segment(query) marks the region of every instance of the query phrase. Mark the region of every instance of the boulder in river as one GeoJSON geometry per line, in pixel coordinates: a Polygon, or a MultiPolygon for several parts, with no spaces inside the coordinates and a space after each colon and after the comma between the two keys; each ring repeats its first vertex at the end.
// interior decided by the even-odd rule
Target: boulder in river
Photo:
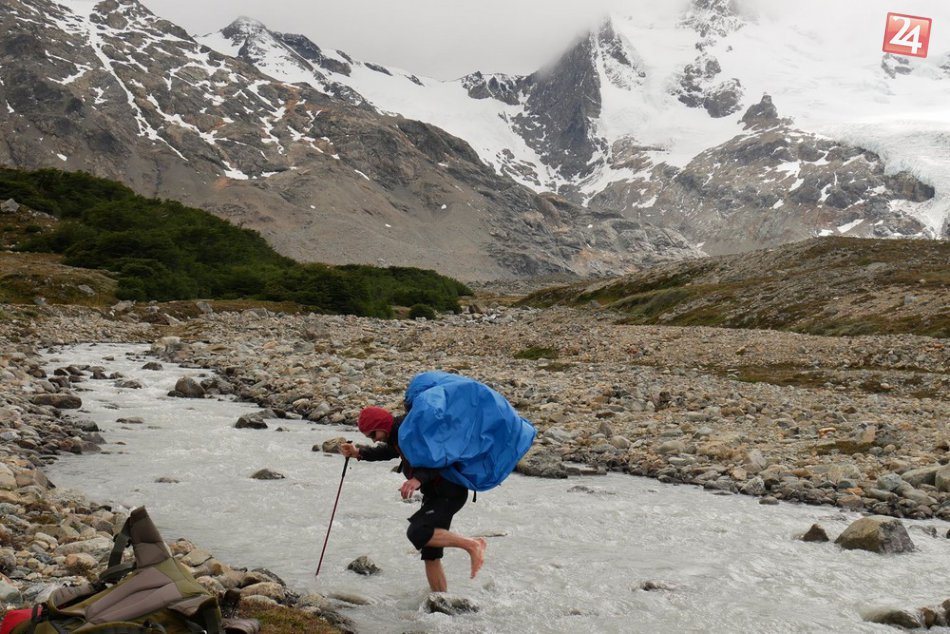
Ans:
{"type": "Polygon", "coordinates": [[[235,424],[234,427],[238,429],[269,429],[262,414],[258,412],[241,416],[235,424]]]}
{"type": "Polygon", "coordinates": [[[286,477],[284,475],[278,472],[273,471],[269,469],[265,468],[266,469],[261,469],[256,472],[251,476],[253,479],[264,480],[274,480],[283,479],[286,477]]]}
{"type": "Polygon", "coordinates": [[[479,610],[478,606],[466,598],[453,596],[442,593],[431,593],[426,599],[423,607],[426,612],[433,613],[442,613],[452,616],[465,613],[477,612],[479,610]]]}
{"type": "Polygon", "coordinates": [[[362,555],[348,564],[347,569],[361,575],[369,575],[378,574],[381,570],[368,556],[362,555]]]}
{"type": "Polygon", "coordinates": [[[813,524],[806,533],[801,536],[801,540],[807,542],[826,542],[830,541],[825,529],[818,524],[813,524]]]}
{"type": "Polygon", "coordinates": [[[194,398],[203,398],[205,395],[205,391],[197,381],[189,377],[182,377],[177,381],[174,389],[168,395],[173,397],[194,398]]]}
{"type": "Polygon", "coordinates": [[[883,554],[910,552],[916,549],[900,519],[886,516],[875,515],[858,519],[846,528],[834,542],[845,549],[861,549],[883,554]]]}

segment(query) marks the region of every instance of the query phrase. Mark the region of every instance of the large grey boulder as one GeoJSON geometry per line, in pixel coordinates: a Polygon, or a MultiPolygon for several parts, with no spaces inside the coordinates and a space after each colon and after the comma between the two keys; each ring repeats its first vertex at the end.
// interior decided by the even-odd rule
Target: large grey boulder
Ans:
{"type": "Polygon", "coordinates": [[[930,485],[934,485],[937,473],[945,469],[945,465],[936,465],[932,466],[908,470],[901,474],[901,478],[906,482],[915,487],[918,487],[924,484],[930,485]]]}
{"type": "Polygon", "coordinates": [[[942,468],[935,473],[935,479],[934,484],[939,492],[950,492],[950,465],[946,466],[942,466],[942,468]]]}
{"type": "Polygon", "coordinates": [[[192,378],[188,377],[181,377],[176,383],[175,388],[168,395],[170,396],[188,398],[203,398],[205,395],[205,390],[199,383],[192,378]]]}
{"type": "Polygon", "coordinates": [[[235,424],[234,427],[238,429],[269,429],[264,419],[264,414],[261,412],[255,412],[250,414],[242,415],[235,424]]]}
{"type": "Polygon", "coordinates": [[[916,549],[900,519],[885,516],[875,515],[857,520],[847,527],[834,542],[845,549],[860,549],[883,554],[910,552],[916,549]]]}

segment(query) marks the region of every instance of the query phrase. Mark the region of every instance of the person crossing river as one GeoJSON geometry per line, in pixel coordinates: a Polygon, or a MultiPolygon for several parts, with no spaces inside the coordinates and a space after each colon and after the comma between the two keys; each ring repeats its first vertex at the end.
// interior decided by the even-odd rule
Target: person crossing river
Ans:
{"type": "Polygon", "coordinates": [[[362,461],[383,461],[401,458],[400,470],[406,478],[400,489],[401,497],[406,500],[418,489],[423,495],[422,507],[410,517],[407,535],[415,548],[420,551],[430,589],[435,592],[447,592],[447,581],[441,561],[445,548],[458,548],[466,551],[470,558],[472,579],[476,576],[484,563],[487,543],[484,538],[465,537],[449,530],[454,516],[467,502],[468,489],[443,477],[438,469],[413,467],[405,460],[399,447],[398,434],[403,418],[395,419],[389,411],[380,407],[367,407],[360,412],[358,419],[359,431],[378,444],[368,447],[356,447],[352,442],[341,445],[342,455],[362,461]]]}
{"type": "Polygon", "coordinates": [[[358,418],[359,430],[380,445],[356,448],[351,442],[340,446],[344,456],[370,461],[401,459],[400,469],[407,478],[399,490],[406,500],[418,489],[423,495],[422,507],[409,518],[408,537],[421,554],[430,588],[434,591],[447,591],[447,583],[441,560],[445,548],[458,548],[467,551],[471,564],[471,578],[475,577],[484,564],[487,543],[484,538],[463,536],[449,530],[454,516],[467,503],[468,491],[483,492],[498,486],[511,474],[517,463],[528,451],[537,433],[532,424],[520,416],[503,396],[483,383],[464,376],[437,371],[417,374],[409,383],[404,396],[406,415],[397,421],[388,410],[377,407],[364,408],[358,418]]]}

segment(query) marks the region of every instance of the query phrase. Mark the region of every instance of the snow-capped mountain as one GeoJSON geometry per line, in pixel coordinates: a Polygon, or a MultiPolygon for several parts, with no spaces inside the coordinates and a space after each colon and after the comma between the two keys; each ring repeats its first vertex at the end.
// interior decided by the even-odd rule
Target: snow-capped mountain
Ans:
{"type": "Polygon", "coordinates": [[[358,104],[432,123],[467,141],[493,169],[539,192],[552,191],[588,208],[676,228],[711,254],[738,251],[823,234],[950,237],[950,112],[943,106],[950,83],[950,40],[932,42],[929,59],[911,59],[880,53],[880,33],[847,32],[849,8],[827,7],[819,21],[804,12],[799,21],[757,10],[765,3],[694,0],[684,13],[664,8],[633,16],[613,15],[546,67],[526,76],[473,74],[445,83],[376,64],[356,61],[344,53],[323,51],[304,37],[270,32],[259,23],[240,19],[220,33],[198,38],[202,43],[255,64],[264,73],[292,82],[305,82],[358,104]]]}
{"type": "Polygon", "coordinates": [[[677,231],[629,220],[616,213],[586,210],[557,195],[536,193],[487,167],[467,143],[430,124],[380,112],[348,83],[350,77],[382,76],[391,71],[352,61],[292,35],[256,40],[239,36],[258,26],[241,20],[220,35],[223,49],[240,40],[240,48],[222,53],[200,44],[179,27],[154,15],[135,0],[4,0],[0,12],[0,164],[26,168],[53,167],[85,171],[124,182],[145,195],[176,199],[261,232],[280,252],[304,261],[422,266],[467,280],[504,278],[551,273],[597,274],[626,272],[648,263],[697,254],[677,231]]]}

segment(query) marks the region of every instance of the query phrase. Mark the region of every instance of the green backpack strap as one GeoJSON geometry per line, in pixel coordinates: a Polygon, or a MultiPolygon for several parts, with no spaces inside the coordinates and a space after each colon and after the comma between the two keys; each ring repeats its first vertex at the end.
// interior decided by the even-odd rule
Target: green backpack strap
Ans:
{"type": "Polygon", "coordinates": [[[114,544],[109,556],[108,565],[107,569],[100,574],[98,584],[101,588],[109,584],[115,583],[137,567],[134,562],[122,563],[122,559],[124,552],[129,545],[131,540],[131,527],[132,519],[130,515],[124,523],[121,529],[117,532],[113,538],[114,544]]]}

